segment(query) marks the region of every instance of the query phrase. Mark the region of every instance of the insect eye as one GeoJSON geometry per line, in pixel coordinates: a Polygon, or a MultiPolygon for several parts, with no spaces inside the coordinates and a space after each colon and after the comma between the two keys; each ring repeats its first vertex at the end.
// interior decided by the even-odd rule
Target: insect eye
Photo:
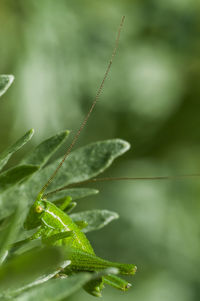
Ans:
{"type": "Polygon", "coordinates": [[[39,206],[39,205],[35,207],[36,214],[37,213],[41,213],[43,210],[42,206],[39,206]]]}

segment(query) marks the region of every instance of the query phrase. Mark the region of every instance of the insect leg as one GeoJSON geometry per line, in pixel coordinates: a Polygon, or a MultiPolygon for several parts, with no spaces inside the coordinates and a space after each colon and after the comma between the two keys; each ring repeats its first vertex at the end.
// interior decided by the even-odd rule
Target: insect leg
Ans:
{"type": "Polygon", "coordinates": [[[127,264],[112,262],[102,259],[94,254],[90,254],[83,251],[75,250],[74,250],[70,252],[69,260],[70,259],[72,263],[71,263],[70,267],[69,267],[71,271],[90,271],[92,272],[97,271],[95,272],[100,271],[109,267],[114,267],[118,268],[120,274],[134,275],[136,271],[136,266],[132,264],[127,264]]]}
{"type": "Polygon", "coordinates": [[[65,213],[69,213],[76,207],[77,203],[75,202],[71,202],[64,211],[65,213]]]}
{"type": "Polygon", "coordinates": [[[43,233],[45,230],[44,228],[40,227],[33,235],[27,238],[20,241],[18,241],[12,244],[11,247],[11,248],[16,250],[17,249],[26,243],[27,243],[33,240],[41,238],[43,233]]]}
{"type": "Polygon", "coordinates": [[[128,290],[131,286],[132,285],[125,280],[115,275],[108,274],[110,275],[103,276],[103,281],[104,283],[114,287],[120,290],[124,291],[128,290]]]}
{"type": "Polygon", "coordinates": [[[76,202],[72,202],[72,198],[69,196],[59,199],[57,199],[54,203],[58,208],[66,212],[68,212],[72,210],[77,204],[76,202]]]}
{"type": "Polygon", "coordinates": [[[43,243],[45,243],[47,245],[51,245],[58,241],[59,240],[72,236],[73,236],[74,232],[72,231],[67,231],[63,232],[60,232],[56,234],[53,234],[53,235],[42,238],[43,243]]]}
{"type": "Polygon", "coordinates": [[[128,290],[131,286],[132,285],[123,279],[114,275],[108,274],[110,275],[108,275],[89,281],[83,288],[90,294],[97,297],[102,297],[101,292],[104,287],[104,284],[107,284],[111,286],[120,290],[124,291],[128,290]]]}
{"type": "Polygon", "coordinates": [[[29,237],[23,240],[19,241],[18,241],[12,244],[11,246],[12,250],[13,248],[16,249],[20,247],[26,243],[32,240],[31,237],[29,237]]]}

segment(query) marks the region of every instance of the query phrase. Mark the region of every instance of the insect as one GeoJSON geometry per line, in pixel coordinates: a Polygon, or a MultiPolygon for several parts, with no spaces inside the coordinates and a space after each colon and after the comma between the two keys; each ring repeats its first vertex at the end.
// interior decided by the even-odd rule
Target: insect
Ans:
{"type": "MultiPolygon", "coordinates": [[[[65,160],[70,153],[87,121],[94,108],[101,93],[104,84],[112,64],[113,59],[116,53],[117,48],[121,31],[124,21],[124,17],[123,15],[119,28],[113,52],[103,79],[95,98],[85,118],[75,136],[71,144],[67,150],[62,160],[47,182],[39,193],[34,203],[30,209],[24,224],[24,228],[28,230],[39,228],[32,236],[25,240],[41,239],[44,244],[51,245],[64,245],[70,248],[70,253],[69,258],[71,264],[62,270],[62,274],[70,275],[75,272],[86,271],[93,272],[97,272],[109,267],[113,267],[117,268],[120,274],[134,275],[136,271],[136,266],[133,264],[118,263],[105,260],[97,256],[96,255],[89,241],[85,235],[81,230],[88,225],[84,221],[74,222],[67,213],[73,207],[72,198],[68,195],[61,204],[58,206],[47,200],[48,194],[45,195],[46,188],[50,185],[59,170],[62,166],[65,160]]],[[[124,291],[132,285],[116,275],[109,274],[90,281],[83,287],[89,293],[95,296],[100,296],[105,283],[124,291]]],[[[66,187],[61,188],[65,189],[66,187]]]]}

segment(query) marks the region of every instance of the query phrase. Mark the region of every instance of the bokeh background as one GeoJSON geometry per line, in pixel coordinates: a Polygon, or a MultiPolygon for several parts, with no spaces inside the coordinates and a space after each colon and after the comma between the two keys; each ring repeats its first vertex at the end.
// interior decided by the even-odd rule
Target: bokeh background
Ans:
{"type": "MultiPolygon", "coordinates": [[[[106,176],[155,176],[194,173],[200,171],[200,15],[200,2],[193,0],[148,0],[102,1],[94,0],[82,1],[62,0],[58,1],[48,0],[39,1],[29,0],[0,0],[0,74],[14,74],[16,78],[13,85],[1,100],[0,105],[1,116],[0,123],[0,150],[2,150],[31,128],[35,128],[36,134],[32,142],[15,156],[14,161],[19,160],[26,152],[43,139],[56,133],[63,129],[70,129],[74,133],[86,113],[104,73],[112,48],[121,16],[125,15],[126,19],[121,38],[119,50],[101,98],[76,147],[95,141],[118,137],[129,141],[133,147],[128,153],[116,161],[108,171],[106,176]]],[[[137,275],[132,279],[133,287],[129,292],[123,294],[111,288],[104,289],[103,300],[172,301],[192,301],[200,299],[200,199],[200,179],[192,178],[172,181],[150,181],[106,183],[96,186],[100,191],[99,195],[80,202],[78,209],[106,208],[118,212],[121,218],[100,231],[91,233],[89,237],[93,244],[97,254],[111,260],[136,263],[138,267],[137,275]]],[[[83,291],[79,291],[70,300],[95,300],[83,291]]]]}

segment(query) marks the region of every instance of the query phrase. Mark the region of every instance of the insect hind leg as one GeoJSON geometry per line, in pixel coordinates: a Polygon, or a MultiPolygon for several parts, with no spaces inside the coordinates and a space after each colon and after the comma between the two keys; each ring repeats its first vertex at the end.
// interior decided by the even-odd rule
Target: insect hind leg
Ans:
{"type": "Polygon", "coordinates": [[[71,262],[70,268],[72,272],[81,271],[91,271],[91,272],[95,271],[97,272],[110,267],[114,267],[118,269],[120,274],[133,275],[135,274],[136,270],[137,269],[135,265],[131,264],[126,264],[122,263],[112,262],[105,260],[99,257],[94,254],[90,254],[86,252],[79,250],[72,250],[70,253],[69,259],[70,259],[72,263],[71,262]]]}

